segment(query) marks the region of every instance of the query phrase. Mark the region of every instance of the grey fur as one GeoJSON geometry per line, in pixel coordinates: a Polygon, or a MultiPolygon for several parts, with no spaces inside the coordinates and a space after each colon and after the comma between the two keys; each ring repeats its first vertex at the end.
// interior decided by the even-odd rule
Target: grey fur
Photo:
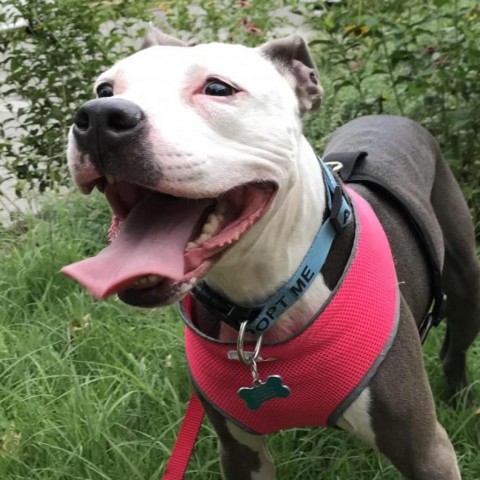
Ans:
{"type": "MultiPolygon", "coordinates": [[[[419,125],[405,118],[385,116],[371,116],[354,120],[336,131],[327,146],[326,152],[368,150],[371,169],[406,199],[429,227],[438,257],[442,262],[445,257],[444,276],[445,289],[448,295],[448,336],[441,354],[451,394],[457,393],[466,385],[465,352],[477,335],[480,328],[480,268],[476,257],[472,222],[466,203],[432,136],[419,125]]],[[[436,421],[432,395],[423,367],[420,344],[416,328],[428,307],[427,301],[431,293],[427,262],[421,246],[410,224],[388,199],[364,186],[352,186],[372,204],[388,236],[396,264],[402,297],[400,327],[392,348],[371,384],[372,399],[371,414],[378,447],[407,478],[418,480],[458,478],[454,453],[446,435],[436,421]]]]}
{"type": "Polygon", "coordinates": [[[252,472],[258,471],[261,465],[259,454],[248,447],[237,442],[227,428],[227,420],[216,411],[209,403],[202,399],[205,410],[219,438],[219,453],[221,466],[224,477],[230,480],[248,480],[252,472]]]}

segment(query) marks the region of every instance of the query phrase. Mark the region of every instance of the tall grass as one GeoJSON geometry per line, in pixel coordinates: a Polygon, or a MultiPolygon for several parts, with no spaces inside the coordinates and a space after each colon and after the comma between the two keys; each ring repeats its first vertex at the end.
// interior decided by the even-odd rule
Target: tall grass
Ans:
{"type": "MultiPolygon", "coordinates": [[[[11,480],[78,480],[155,480],[160,477],[177,433],[190,389],[184,358],[181,323],[174,309],[144,310],[130,308],[113,299],[105,302],[95,302],[78,285],[59,274],[59,267],[97,251],[104,245],[109,216],[104,204],[96,197],[85,199],[74,194],[48,203],[39,218],[28,217],[14,227],[0,230],[0,247],[2,258],[0,265],[0,478],[11,480]]],[[[352,479],[400,479],[388,462],[345,433],[329,430],[299,429],[274,435],[269,442],[277,465],[278,477],[285,480],[352,479]]],[[[426,348],[426,362],[438,402],[439,416],[451,436],[458,453],[464,480],[480,479],[479,434],[478,417],[470,406],[454,411],[441,402],[443,382],[436,353],[442,332],[434,332],[426,348]]],[[[203,428],[186,478],[207,480],[220,479],[213,432],[206,422],[203,428]]],[[[478,346],[470,357],[474,381],[478,382],[480,364],[478,346]]]]}
{"type": "MultiPolygon", "coordinates": [[[[59,274],[61,266],[97,252],[105,245],[109,216],[105,203],[96,196],[85,198],[73,194],[60,198],[52,198],[36,218],[27,216],[10,228],[0,229],[0,480],[156,480],[160,478],[177,434],[190,390],[183,349],[182,326],[174,308],[161,310],[142,310],[130,308],[113,299],[97,303],[77,285],[59,274]]],[[[388,462],[355,439],[340,431],[312,429],[298,429],[273,435],[268,442],[277,466],[278,478],[284,480],[393,480],[402,478],[388,462]]],[[[480,402],[454,410],[442,402],[444,385],[437,353],[444,332],[441,326],[428,340],[425,350],[426,364],[437,401],[438,415],[451,437],[458,455],[464,480],[480,480],[480,437],[479,414],[480,402]]],[[[322,80],[328,93],[322,115],[309,117],[307,124],[312,140],[320,153],[325,133],[360,111],[357,95],[347,88],[335,93],[333,72],[322,72],[322,80]]],[[[220,478],[215,436],[205,421],[186,479],[212,480],[220,478]]],[[[255,10],[236,11],[238,32],[233,31],[240,41],[246,34],[240,21],[243,15],[267,29],[271,22],[267,2],[256,2],[255,10]]],[[[469,356],[474,392],[479,393],[480,349],[478,342],[469,356]]],[[[225,21],[224,11],[214,16],[213,2],[203,2],[215,36],[225,21]]],[[[171,22],[180,27],[187,14],[180,7],[191,2],[175,0],[177,20],[171,22]]],[[[354,1],[347,6],[334,5],[331,9],[353,9],[354,1]]],[[[411,103],[422,96],[411,95],[411,103]]],[[[330,58],[332,44],[325,58],[330,58]]],[[[358,8],[370,3],[360,2],[358,8]]]]}

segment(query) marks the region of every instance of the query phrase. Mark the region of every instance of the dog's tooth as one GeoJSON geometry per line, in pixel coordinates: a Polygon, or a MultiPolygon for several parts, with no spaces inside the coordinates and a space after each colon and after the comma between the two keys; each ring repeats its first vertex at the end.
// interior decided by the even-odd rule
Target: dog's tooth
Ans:
{"type": "Polygon", "coordinates": [[[115,183],[115,179],[112,175],[106,174],[105,177],[106,179],[109,184],[113,184],[115,183]]]}
{"type": "Polygon", "coordinates": [[[218,229],[220,223],[218,217],[213,213],[208,216],[207,221],[204,226],[202,230],[203,233],[211,234],[211,235],[215,233],[218,229]]]}
{"type": "Polygon", "coordinates": [[[202,243],[212,238],[219,230],[220,226],[224,219],[223,214],[217,214],[214,212],[208,216],[206,221],[202,228],[200,235],[193,241],[188,242],[186,245],[186,250],[189,250],[193,248],[197,247],[202,243]]]}
{"type": "Polygon", "coordinates": [[[214,233],[215,229],[215,225],[212,223],[205,223],[202,229],[202,234],[208,234],[210,235],[214,233]]]}
{"type": "Polygon", "coordinates": [[[149,275],[137,279],[133,282],[132,283],[132,287],[137,288],[142,288],[149,287],[155,285],[161,281],[162,279],[160,276],[156,275],[149,275]]]}
{"type": "Polygon", "coordinates": [[[200,244],[212,238],[212,235],[207,233],[202,233],[197,240],[197,243],[200,244]]]}
{"type": "Polygon", "coordinates": [[[195,242],[191,241],[187,243],[186,248],[188,250],[193,248],[197,246],[197,244],[195,242]]]}

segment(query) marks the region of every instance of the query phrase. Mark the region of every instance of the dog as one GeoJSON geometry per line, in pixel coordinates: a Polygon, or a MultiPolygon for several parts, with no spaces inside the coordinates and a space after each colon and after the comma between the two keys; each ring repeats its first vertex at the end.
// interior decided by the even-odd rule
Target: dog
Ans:
{"type": "MultiPolygon", "coordinates": [[[[334,425],[353,433],[384,454],[405,477],[414,480],[456,480],[461,478],[454,450],[444,429],[437,421],[433,399],[424,368],[418,328],[430,306],[434,288],[428,252],[410,218],[391,196],[367,183],[350,183],[346,189],[334,176],[331,199],[325,180],[327,173],[302,133],[302,117],[320,107],[323,93],[317,70],[305,42],[298,34],[269,42],[256,48],[216,43],[190,46],[157,30],[150,30],[143,49],[101,74],[95,85],[96,97],[79,108],[69,134],[68,163],[76,185],[86,194],[96,187],[106,195],[115,216],[109,232],[111,245],[95,257],[64,268],[66,274],[81,282],[97,299],[116,294],[127,304],[144,307],[165,306],[186,298],[183,309],[192,338],[219,342],[241,376],[254,375],[253,388],[276,382],[263,399],[256,390],[253,400],[266,405],[253,405],[245,419],[296,396],[293,387],[281,384],[284,372],[276,370],[276,359],[268,356],[269,349],[299,337],[337,291],[361,234],[368,230],[362,222],[347,221],[333,229],[332,242],[320,271],[305,270],[295,275],[330,212],[342,208],[345,218],[354,204],[357,217],[376,217],[376,239],[386,235],[391,254],[383,263],[394,266],[387,283],[395,282],[395,290],[389,290],[395,318],[376,356],[375,371],[334,417],[334,425]],[[249,313],[281,290],[289,278],[295,278],[302,293],[295,302],[278,301],[266,314],[263,334],[241,321],[242,334],[228,319],[233,309],[249,313]],[[237,340],[257,343],[258,354],[231,346],[237,340]],[[226,313],[221,311],[225,302],[232,310],[226,313]],[[277,374],[265,379],[267,369],[277,374]]],[[[466,352],[480,329],[480,271],[476,255],[471,217],[460,190],[430,133],[409,119],[390,116],[370,116],[354,120],[335,131],[324,153],[367,151],[367,159],[407,201],[407,206],[426,224],[448,298],[446,338],[440,356],[451,395],[467,387],[466,352]]],[[[189,361],[196,390],[218,435],[222,473],[226,480],[274,480],[275,469],[262,437],[211,402],[194,376],[203,361],[195,357],[189,361]]],[[[387,293],[367,287],[359,281],[371,304],[387,293]]]]}

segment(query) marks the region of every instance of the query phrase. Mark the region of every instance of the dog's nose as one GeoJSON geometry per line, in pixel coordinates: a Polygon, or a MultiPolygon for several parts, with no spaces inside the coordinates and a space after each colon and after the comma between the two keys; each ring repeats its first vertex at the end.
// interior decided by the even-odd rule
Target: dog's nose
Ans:
{"type": "Polygon", "coordinates": [[[86,151],[96,157],[101,154],[102,150],[115,149],[136,141],[142,133],[145,122],[145,115],[141,108],[133,102],[119,98],[110,97],[91,100],[85,103],[77,112],[74,118],[73,134],[81,150],[86,151]]]}

